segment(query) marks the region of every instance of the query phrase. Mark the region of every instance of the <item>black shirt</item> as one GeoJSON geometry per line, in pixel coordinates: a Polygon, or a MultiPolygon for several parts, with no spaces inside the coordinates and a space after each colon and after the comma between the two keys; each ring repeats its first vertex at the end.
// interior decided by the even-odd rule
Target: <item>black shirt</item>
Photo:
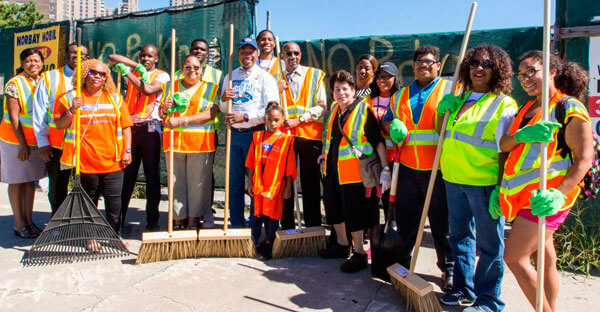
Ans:
{"type": "MultiPolygon", "coordinates": [[[[329,173],[337,172],[337,162],[340,142],[343,136],[338,125],[338,120],[341,116],[340,123],[343,128],[350,115],[362,98],[357,98],[342,114],[341,109],[339,107],[337,113],[332,121],[330,137],[330,144],[327,159],[327,169],[329,173]]],[[[376,153],[376,148],[379,143],[383,143],[385,146],[385,140],[382,135],[378,122],[371,110],[367,110],[367,117],[363,131],[364,134],[368,141],[371,145],[376,153]]]]}

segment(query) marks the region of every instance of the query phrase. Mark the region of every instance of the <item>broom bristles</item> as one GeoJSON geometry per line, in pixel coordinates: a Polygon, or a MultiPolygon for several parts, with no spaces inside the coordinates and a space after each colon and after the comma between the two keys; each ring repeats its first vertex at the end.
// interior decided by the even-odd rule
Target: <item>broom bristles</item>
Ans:
{"type": "Polygon", "coordinates": [[[409,311],[418,312],[441,312],[442,309],[437,298],[433,292],[430,292],[423,296],[421,296],[413,290],[392,276],[391,278],[391,282],[394,288],[397,293],[406,304],[409,311]]]}
{"type": "Polygon", "coordinates": [[[235,258],[240,257],[255,257],[255,249],[251,238],[242,237],[238,238],[229,238],[223,239],[210,239],[206,240],[200,239],[196,244],[195,253],[195,257],[199,258],[202,257],[231,257],[235,258]]]}
{"type": "Polygon", "coordinates": [[[195,247],[196,241],[175,241],[173,242],[149,242],[147,243],[143,242],[138,253],[138,257],[135,264],[141,264],[162,261],[182,259],[191,258],[195,258],[195,247]]]}
{"type": "Polygon", "coordinates": [[[318,235],[320,236],[301,237],[283,240],[276,238],[273,245],[273,258],[298,257],[317,256],[320,250],[326,248],[326,241],[324,235],[318,235]]]}

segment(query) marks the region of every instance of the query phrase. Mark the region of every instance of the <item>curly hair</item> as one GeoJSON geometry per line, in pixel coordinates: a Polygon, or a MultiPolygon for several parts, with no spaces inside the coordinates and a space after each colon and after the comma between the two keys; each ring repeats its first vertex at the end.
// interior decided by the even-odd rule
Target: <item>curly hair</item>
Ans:
{"type": "MultiPolygon", "coordinates": [[[[108,66],[103,63],[99,60],[95,59],[89,59],[81,63],[81,71],[82,75],[81,86],[83,90],[86,84],[86,80],[90,67],[96,64],[100,64],[103,68],[103,70],[106,74],[106,79],[103,86],[102,85],[102,89],[109,94],[113,94],[117,93],[117,90],[111,75],[108,66]]],[[[75,90],[77,81],[77,72],[75,72],[73,79],[73,86],[75,90]]]]}
{"type": "MultiPolygon", "coordinates": [[[[580,65],[574,62],[565,62],[555,55],[551,53],[550,58],[550,69],[556,69],[557,71],[554,81],[555,87],[568,95],[578,98],[581,102],[585,102],[585,98],[587,94],[588,82],[589,79],[588,74],[580,65]]],[[[541,65],[543,62],[543,52],[539,50],[533,50],[525,53],[519,57],[519,64],[526,59],[531,58],[536,59],[541,65]]]]}
{"type": "Polygon", "coordinates": [[[339,82],[340,83],[345,82],[349,84],[353,89],[356,89],[356,85],[354,77],[347,71],[345,70],[338,70],[332,74],[329,80],[329,84],[331,92],[335,91],[334,90],[334,86],[335,82],[339,82]]]}
{"type": "Polygon", "coordinates": [[[511,79],[513,75],[512,62],[509,55],[501,48],[495,45],[489,44],[485,44],[470,49],[466,53],[460,67],[458,80],[463,84],[464,90],[472,90],[473,86],[470,76],[470,68],[469,63],[477,53],[487,53],[492,63],[492,76],[489,83],[491,92],[497,95],[501,93],[510,94],[512,90],[512,83],[511,79]]]}

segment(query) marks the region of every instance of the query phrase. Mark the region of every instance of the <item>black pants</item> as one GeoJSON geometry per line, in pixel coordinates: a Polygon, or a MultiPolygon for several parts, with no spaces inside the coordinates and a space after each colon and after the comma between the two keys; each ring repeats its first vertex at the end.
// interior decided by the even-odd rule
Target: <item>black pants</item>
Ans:
{"type": "MultiPolygon", "coordinates": [[[[395,213],[398,229],[405,243],[407,250],[411,252],[414,247],[431,172],[432,171],[421,171],[415,170],[400,164],[398,179],[398,185],[395,203],[395,213]]],[[[449,235],[448,212],[445,185],[441,177],[441,173],[437,174],[428,215],[430,225],[437,257],[437,266],[443,271],[452,269],[454,261],[448,239],[449,235]]],[[[410,264],[410,256],[401,264],[408,268],[410,264]]]]}
{"type": "MultiPolygon", "coordinates": [[[[321,208],[320,204],[321,198],[321,193],[320,184],[321,174],[317,162],[318,157],[320,156],[323,145],[321,141],[311,140],[296,137],[294,141],[294,148],[296,157],[299,161],[300,184],[301,186],[305,227],[321,226],[321,208]]],[[[283,230],[295,228],[294,217],[294,196],[284,201],[284,205],[281,223],[283,230]]]]}
{"type": "Polygon", "coordinates": [[[81,183],[83,188],[97,206],[100,195],[104,196],[105,206],[105,215],[108,222],[118,235],[120,231],[120,222],[121,194],[124,174],[122,170],[114,172],[99,174],[81,174],[81,183]]]}
{"type": "Polygon", "coordinates": [[[62,154],[62,150],[56,148],[52,148],[52,156],[49,162],[46,163],[46,168],[49,180],[48,197],[51,206],[52,216],[54,215],[66,197],[68,192],[68,186],[71,170],[60,170],[60,158],[62,154]]]}
{"type": "Polygon", "coordinates": [[[127,211],[137,178],[141,161],[143,164],[143,168],[146,181],[146,222],[148,226],[154,226],[158,224],[159,218],[160,188],[160,166],[161,144],[161,136],[159,131],[148,132],[148,126],[145,125],[131,127],[132,131],[132,162],[124,170],[124,178],[121,202],[121,223],[125,224],[127,211]]]}
{"type": "Polygon", "coordinates": [[[337,172],[333,171],[325,177],[324,182],[324,197],[323,197],[325,208],[327,223],[333,225],[344,222],[348,236],[352,232],[364,230],[369,221],[370,210],[375,208],[370,205],[373,203],[365,198],[365,189],[362,183],[352,183],[340,185],[337,172]]]}

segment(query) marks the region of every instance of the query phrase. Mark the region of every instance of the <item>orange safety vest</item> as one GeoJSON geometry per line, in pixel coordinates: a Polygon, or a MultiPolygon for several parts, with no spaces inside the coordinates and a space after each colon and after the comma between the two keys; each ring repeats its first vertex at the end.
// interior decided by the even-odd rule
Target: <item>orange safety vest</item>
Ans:
{"type": "MultiPolygon", "coordinates": [[[[123,149],[123,137],[122,133],[120,109],[123,104],[121,94],[115,93],[108,96],[110,103],[97,104],[84,103],[80,106],[81,130],[84,135],[86,130],[86,125],[91,126],[94,124],[85,121],[93,116],[95,123],[112,122],[111,118],[113,115],[117,125],[115,133],[113,134],[116,139],[116,145],[114,149],[114,162],[120,162],[123,149]]],[[[75,115],[71,126],[67,129],[63,145],[63,149],[60,161],[64,167],[71,168],[75,166],[76,161],[75,140],[76,136],[75,125],[75,115]]],[[[75,94],[75,90],[70,90],[64,96],[70,105],[75,94]]]]}
{"type": "Polygon", "coordinates": [[[254,158],[254,176],[252,178],[254,183],[253,190],[254,194],[273,199],[279,195],[283,189],[281,186],[285,177],[288,152],[293,146],[294,137],[283,132],[280,138],[274,142],[270,153],[274,153],[276,161],[269,159],[263,169],[262,163],[263,149],[262,144],[265,131],[258,131],[253,134],[254,150],[254,155],[248,155],[254,158]]]}
{"type": "MultiPolygon", "coordinates": [[[[368,103],[361,101],[354,108],[349,117],[344,124],[342,128],[344,132],[352,142],[356,150],[366,156],[372,155],[374,150],[364,134],[364,129],[367,118],[367,110],[371,109],[368,103]]],[[[342,137],[339,145],[337,165],[338,165],[338,176],[340,185],[352,183],[361,183],[362,181],[360,174],[360,167],[354,151],[346,139],[342,137]]],[[[332,128],[333,122],[338,111],[339,105],[335,101],[332,105],[332,111],[329,118],[326,141],[325,152],[325,160],[327,160],[327,156],[329,151],[332,132],[332,128]]],[[[324,169],[324,175],[327,176],[327,161],[325,161],[324,169]]]]}
{"type": "MultiPolygon", "coordinates": [[[[158,94],[157,93],[149,95],[144,94],[140,90],[136,89],[130,80],[128,83],[127,93],[125,98],[125,102],[131,115],[135,115],[139,118],[144,120],[150,117],[154,109],[156,99],[158,94]]],[[[150,83],[152,83],[156,77],[160,74],[165,72],[157,68],[150,76],[150,83]]],[[[132,73],[135,77],[140,78],[138,71],[134,69],[132,73]]]]}
{"type": "MultiPolygon", "coordinates": [[[[48,139],[51,147],[59,149],[62,149],[63,142],[65,134],[65,129],[57,129],[54,120],[54,112],[56,101],[68,91],[65,82],[65,77],[64,72],[65,68],[64,66],[55,70],[44,72],[41,77],[41,80],[45,85],[48,92],[47,96],[48,98],[47,119],[48,129],[48,139]]],[[[69,90],[71,90],[73,86],[69,86],[69,90]]]]}
{"type": "MultiPolygon", "coordinates": [[[[389,133],[386,133],[381,127],[381,133],[385,140],[386,152],[386,153],[388,157],[388,161],[391,163],[393,162],[395,155],[395,149],[396,145],[392,140],[389,133]]],[[[365,98],[365,100],[369,105],[373,110],[373,100],[370,95],[365,98]]],[[[391,98],[390,100],[390,105],[391,103],[391,98]]]]}
{"type": "MultiPolygon", "coordinates": [[[[33,129],[33,105],[34,93],[36,88],[22,72],[11,79],[9,81],[6,85],[7,86],[12,83],[16,85],[19,97],[18,99],[20,107],[18,118],[19,123],[21,126],[27,146],[37,146],[37,141],[33,129]]],[[[7,104],[7,95],[4,96],[3,111],[3,120],[0,125],[0,140],[10,144],[19,145],[18,140],[13,130],[10,119],[7,104]]]]}
{"type": "MultiPolygon", "coordinates": [[[[262,68],[275,78],[278,83],[281,79],[280,70],[279,71],[280,65],[280,61],[277,57],[273,56],[271,60],[270,68],[266,68],[260,67],[262,68]]],[[[257,65],[258,65],[260,60],[257,60],[257,65]]]]}
{"type": "MultiPolygon", "coordinates": [[[[293,99],[290,88],[284,89],[287,107],[288,117],[291,118],[298,118],[315,106],[315,97],[317,92],[320,87],[324,87],[323,82],[325,74],[324,72],[316,68],[308,67],[297,99],[293,99]]],[[[321,117],[320,119],[302,123],[290,130],[292,135],[306,139],[322,141],[322,132],[324,117],[321,117]]]]}
{"type": "MultiPolygon", "coordinates": [[[[508,221],[512,221],[521,209],[529,209],[530,204],[531,192],[540,188],[540,157],[541,143],[520,143],[510,153],[505,163],[504,173],[500,190],[500,204],[504,215],[508,221]]],[[[555,188],[561,183],[572,164],[568,156],[562,157],[561,153],[562,149],[558,149],[557,138],[557,132],[554,132],[554,141],[547,143],[547,157],[548,161],[547,180],[547,189],[555,188]]],[[[573,98],[565,102],[564,107],[567,113],[576,110],[586,114],[577,114],[590,122],[584,105],[573,98]]],[[[514,135],[519,128],[526,113],[536,100],[532,100],[521,109],[510,128],[510,134],[514,135]]],[[[566,210],[574,204],[580,192],[580,188],[576,186],[568,192],[566,201],[561,210],[566,210]]],[[[565,95],[559,90],[549,103],[549,120],[557,123],[554,110],[558,101],[565,95]]],[[[541,110],[526,124],[531,125],[541,120],[541,110]]]]}
{"type": "Polygon", "coordinates": [[[393,114],[394,119],[399,119],[403,121],[409,131],[410,136],[404,148],[399,161],[404,165],[413,169],[423,171],[428,170],[432,170],[438,141],[439,135],[436,129],[437,115],[436,109],[439,102],[445,94],[450,93],[452,83],[441,78],[436,84],[425,102],[419,121],[415,125],[413,122],[412,111],[409,101],[410,97],[409,92],[410,86],[404,87],[393,95],[390,102],[390,108],[393,114]]]}
{"type": "MultiPolygon", "coordinates": [[[[183,125],[173,129],[165,128],[163,138],[163,149],[166,153],[170,148],[170,131],[174,130],[174,152],[188,153],[209,152],[213,152],[216,150],[215,145],[215,119],[200,125],[183,125]]],[[[190,98],[190,103],[186,111],[182,113],[174,113],[172,117],[181,117],[192,116],[204,111],[209,110],[212,106],[216,96],[218,88],[217,84],[201,81],[190,98]]],[[[179,90],[185,89],[182,84],[184,79],[176,80],[174,88],[174,92],[179,92],[179,90]]],[[[161,105],[164,105],[164,101],[171,95],[164,91],[161,105]]]]}

